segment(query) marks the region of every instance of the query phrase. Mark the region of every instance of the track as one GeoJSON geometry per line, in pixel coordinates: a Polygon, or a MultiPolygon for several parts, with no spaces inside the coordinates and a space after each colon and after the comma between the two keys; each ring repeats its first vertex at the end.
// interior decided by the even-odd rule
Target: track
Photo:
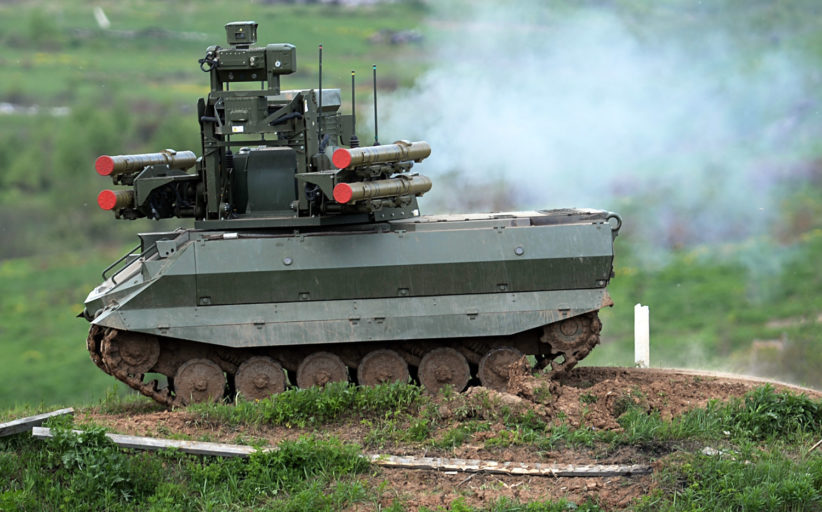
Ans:
{"type": "Polygon", "coordinates": [[[228,348],[101,327],[92,324],[86,344],[92,361],[101,369],[142,394],[168,407],[232,398],[238,393],[249,399],[259,399],[284,391],[287,385],[286,374],[291,383],[303,388],[352,379],[363,385],[403,381],[413,378],[433,394],[447,385],[460,392],[471,382],[479,381],[484,387],[506,392],[511,368],[522,365],[526,354],[537,360],[533,371],[549,377],[552,387],[598,344],[601,325],[596,312],[547,325],[540,329],[503,338],[416,341],[399,343],[362,343],[324,346],[319,350],[309,347],[267,347],[253,350],[228,348]],[[168,386],[161,388],[157,380],[143,381],[146,373],[162,374],[168,378],[168,386]]]}

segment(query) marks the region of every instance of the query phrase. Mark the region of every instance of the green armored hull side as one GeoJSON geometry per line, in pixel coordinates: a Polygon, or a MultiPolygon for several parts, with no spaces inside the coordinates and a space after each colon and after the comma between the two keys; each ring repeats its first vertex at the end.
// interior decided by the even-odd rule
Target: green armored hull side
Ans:
{"type": "Polygon", "coordinates": [[[604,213],[582,217],[564,212],[547,213],[437,217],[387,223],[374,230],[308,234],[240,233],[184,231],[146,250],[138,265],[124,270],[89,296],[87,309],[100,312],[93,323],[106,327],[232,347],[255,347],[511,335],[601,308],[608,300],[604,289],[612,270],[613,242],[617,219],[604,213]]]}
{"type": "Polygon", "coordinates": [[[613,242],[621,223],[617,215],[600,211],[562,210],[511,214],[425,217],[328,232],[284,233],[274,229],[263,232],[183,231],[142,235],[143,252],[94,290],[86,300],[86,315],[93,323],[87,343],[93,359],[101,368],[157,401],[170,405],[220,398],[227,390],[255,399],[283,390],[288,382],[303,387],[352,378],[363,385],[406,379],[415,374],[422,385],[433,391],[447,384],[461,390],[475,376],[485,386],[505,390],[509,366],[527,353],[535,357],[538,365],[560,375],[585,356],[598,341],[600,325],[595,312],[612,304],[605,288],[612,274],[613,242]],[[164,388],[143,380],[147,372],[165,375],[169,384],[164,388]]]}

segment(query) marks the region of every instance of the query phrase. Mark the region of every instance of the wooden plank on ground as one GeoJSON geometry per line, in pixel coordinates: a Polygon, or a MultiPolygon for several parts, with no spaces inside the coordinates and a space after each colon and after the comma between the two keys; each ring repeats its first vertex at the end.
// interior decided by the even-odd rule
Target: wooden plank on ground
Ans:
{"type": "Polygon", "coordinates": [[[42,425],[47,419],[58,416],[65,415],[73,415],[75,409],[71,408],[66,408],[46,413],[19,419],[9,422],[0,424],[0,437],[7,436],[31,430],[33,427],[42,425]]]}
{"type": "MultiPolygon", "coordinates": [[[[167,449],[177,449],[185,453],[200,455],[206,455],[228,457],[247,457],[258,450],[251,446],[196,441],[163,439],[107,433],[106,437],[116,444],[125,448],[156,451],[167,449]]],[[[32,431],[33,437],[42,439],[54,437],[49,428],[35,427],[32,431]]],[[[75,434],[83,431],[74,430],[75,434]]]]}
{"type": "MultiPolygon", "coordinates": [[[[627,476],[652,473],[652,468],[647,465],[586,465],[502,462],[473,459],[462,459],[387,455],[376,454],[363,456],[374,464],[385,467],[394,468],[502,474],[532,476],[565,477],[592,477],[627,476]]],[[[146,450],[159,450],[173,448],[191,454],[230,457],[247,457],[258,450],[250,446],[194,441],[162,439],[106,433],[106,436],[118,445],[127,448],[146,450]]],[[[31,434],[37,438],[49,438],[53,436],[48,428],[34,427],[31,434]]],[[[270,447],[262,451],[271,451],[270,447]]],[[[76,434],[82,432],[75,429],[76,434]]]]}
{"type": "Polygon", "coordinates": [[[413,469],[424,469],[442,471],[449,471],[536,476],[571,477],[591,477],[626,476],[651,473],[651,467],[646,465],[587,465],[502,462],[474,459],[459,459],[435,457],[394,456],[386,455],[369,455],[369,459],[375,464],[387,467],[413,469]]]}

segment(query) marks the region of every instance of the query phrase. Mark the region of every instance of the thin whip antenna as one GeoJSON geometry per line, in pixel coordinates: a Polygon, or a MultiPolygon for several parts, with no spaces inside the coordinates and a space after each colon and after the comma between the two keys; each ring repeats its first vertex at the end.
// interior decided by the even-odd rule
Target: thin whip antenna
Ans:
{"type": "Polygon", "coordinates": [[[318,102],[317,125],[318,135],[317,139],[318,147],[319,148],[322,142],[322,122],[321,118],[322,112],[322,54],[323,48],[321,43],[319,46],[319,83],[318,102]]]}
{"type": "Polygon", "coordinates": [[[359,147],[359,141],[356,134],[356,114],[355,91],[355,72],[353,69],[351,72],[351,90],[352,112],[352,134],[349,141],[349,146],[353,148],[354,147],[359,147]]]}
{"type": "Polygon", "coordinates": [[[375,136],[374,143],[375,146],[379,145],[378,138],[378,127],[377,104],[377,90],[376,67],[375,63],[372,68],[373,72],[373,85],[374,107],[374,127],[375,131],[374,136],[375,136]]]}

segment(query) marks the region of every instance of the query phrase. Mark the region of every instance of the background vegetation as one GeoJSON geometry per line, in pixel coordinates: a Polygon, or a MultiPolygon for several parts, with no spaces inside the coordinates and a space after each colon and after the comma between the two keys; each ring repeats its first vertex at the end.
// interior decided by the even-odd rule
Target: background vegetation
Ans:
{"type": "MultiPolygon", "coordinates": [[[[61,404],[89,403],[118,387],[89,361],[84,348],[87,322],[76,318],[86,294],[98,282],[100,271],[134,243],[136,232],[187,225],[185,221],[163,223],[115,221],[95,206],[96,193],[109,184],[92,170],[97,155],[152,151],[169,147],[199,151],[194,109],[196,98],[207,93],[206,82],[196,63],[207,45],[224,41],[223,22],[252,18],[260,23],[259,41],[288,41],[297,45],[300,71],[288,79],[291,87],[312,87],[316,82],[315,48],[321,42],[325,49],[324,83],[347,87],[350,68],[361,70],[359,105],[369,104],[368,67],[377,62],[385,92],[408,87],[431,66],[432,51],[470,5],[456,1],[445,19],[432,16],[432,4],[411,1],[355,7],[267,2],[97,1],[112,22],[109,30],[98,27],[90,4],[79,0],[55,1],[0,2],[0,241],[0,408],[26,403],[61,404]],[[368,42],[380,30],[418,30],[423,42],[397,45],[368,42]]],[[[677,242],[676,232],[651,248],[636,227],[649,222],[646,206],[660,197],[604,198],[600,205],[621,212],[627,225],[617,242],[616,277],[609,288],[618,306],[604,313],[604,342],[585,363],[632,365],[632,305],[639,302],[651,306],[653,364],[721,368],[757,372],[822,387],[819,323],[822,311],[821,278],[816,265],[822,255],[822,144],[811,139],[790,157],[804,165],[802,176],[779,189],[779,216],[762,234],[707,243],[677,242]]],[[[701,32],[721,33],[752,63],[764,45],[779,41],[802,63],[802,79],[819,90],[822,49],[822,11],[814,1],[723,0],[700,6],[686,0],[652,4],[636,0],[556,2],[554,16],[571,16],[579,9],[609,10],[640,38],[666,42],[698,41],[701,32]]],[[[819,97],[809,97],[809,110],[819,112],[819,97]]],[[[430,213],[443,205],[422,203],[430,213]]],[[[359,136],[368,140],[367,126],[359,136]]]]}

